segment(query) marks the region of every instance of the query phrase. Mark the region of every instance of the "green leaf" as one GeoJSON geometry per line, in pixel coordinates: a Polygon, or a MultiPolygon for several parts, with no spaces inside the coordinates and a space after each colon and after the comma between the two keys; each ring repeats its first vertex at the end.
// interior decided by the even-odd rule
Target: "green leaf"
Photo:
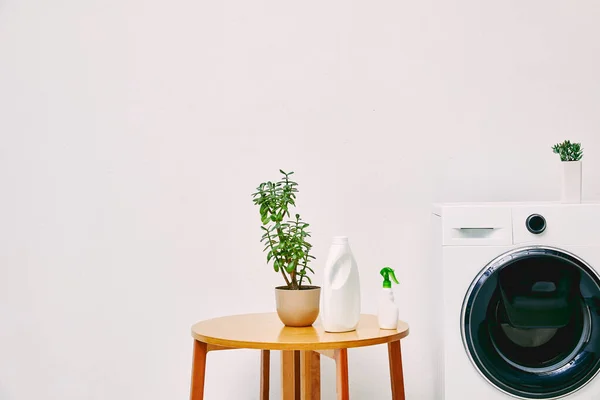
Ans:
{"type": "Polygon", "coordinates": [[[296,264],[295,262],[291,262],[285,266],[285,270],[289,273],[292,273],[296,268],[296,264]]]}

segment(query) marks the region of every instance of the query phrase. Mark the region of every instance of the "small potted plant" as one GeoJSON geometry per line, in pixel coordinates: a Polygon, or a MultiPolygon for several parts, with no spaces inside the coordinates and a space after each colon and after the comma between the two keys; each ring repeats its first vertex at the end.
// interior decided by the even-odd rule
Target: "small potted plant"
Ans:
{"type": "Polygon", "coordinates": [[[557,144],[552,147],[554,153],[559,155],[562,163],[562,202],[567,203],[581,203],[582,181],[582,164],[581,160],[583,156],[583,150],[580,143],[571,143],[568,139],[563,142],[557,144]]]}
{"type": "Polygon", "coordinates": [[[295,207],[297,188],[298,184],[290,179],[293,172],[288,173],[280,170],[282,176],[278,182],[264,182],[259,185],[256,192],[252,194],[254,204],[259,206],[260,211],[262,236],[261,242],[265,244],[264,250],[267,254],[267,263],[271,263],[275,272],[281,273],[286,285],[275,287],[277,313],[282,322],[287,326],[311,326],[318,317],[321,287],[313,286],[309,273],[315,274],[309,265],[315,257],[310,254],[312,245],[307,241],[311,234],[307,231],[309,224],[305,223],[297,213],[291,218],[290,207],[295,207]]]}

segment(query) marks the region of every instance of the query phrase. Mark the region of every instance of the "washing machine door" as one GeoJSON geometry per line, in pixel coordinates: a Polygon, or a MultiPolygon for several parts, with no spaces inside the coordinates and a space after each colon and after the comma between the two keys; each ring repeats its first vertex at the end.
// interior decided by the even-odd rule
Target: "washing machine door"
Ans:
{"type": "Polygon", "coordinates": [[[555,399],[575,392],[593,379],[600,369],[600,278],[593,268],[575,255],[556,248],[537,246],[513,250],[497,258],[487,265],[473,281],[465,297],[461,316],[462,335],[465,347],[474,365],[489,382],[505,393],[524,399],[555,399]]]}

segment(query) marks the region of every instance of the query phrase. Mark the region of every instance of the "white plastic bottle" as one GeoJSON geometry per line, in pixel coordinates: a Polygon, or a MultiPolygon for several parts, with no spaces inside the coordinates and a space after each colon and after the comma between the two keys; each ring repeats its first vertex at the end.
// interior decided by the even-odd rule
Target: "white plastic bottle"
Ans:
{"type": "Polygon", "coordinates": [[[379,300],[378,321],[380,329],[397,329],[398,323],[398,316],[399,310],[394,300],[394,295],[391,286],[390,275],[396,284],[399,283],[395,277],[394,270],[388,267],[384,267],[380,272],[384,278],[383,285],[383,289],[380,295],[379,300]]]}
{"type": "Polygon", "coordinates": [[[324,279],[322,294],[322,307],[321,318],[323,327],[326,332],[346,332],[355,330],[360,318],[361,304],[359,274],[357,265],[349,246],[348,238],[344,236],[336,236],[333,240],[325,266],[324,279]]]}

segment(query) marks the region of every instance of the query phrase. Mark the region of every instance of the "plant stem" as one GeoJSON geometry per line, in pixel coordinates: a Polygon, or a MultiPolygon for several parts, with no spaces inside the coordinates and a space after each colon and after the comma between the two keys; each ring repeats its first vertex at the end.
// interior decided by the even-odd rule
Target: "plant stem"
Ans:
{"type": "MultiPolygon", "coordinates": [[[[284,277],[286,284],[289,288],[294,289],[294,285],[290,281],[287,276],[285,272],[285,264],[282,259],[281,259],[276,255],[272,246],[269,232],[267,232],[267,233],[269,240],[269,244],[273,253],[274,258],[279,261],[280,269],[283,277],[284,277]]],[[[283,233],[280,227],[276,228],[276,233],[279,238],[281,244],[285,239],[283,233]]],[[[269,209],[269,213],[273,214],[270,208],[269,209]]]]}
{"type": "Polygon", "coordinates": [[[297,279],[296,274],[296,270],[294,269],[290,275],[292,280],[293,289],[298,289],[297,279]]]}
{"type": "MultiPolygon", "coordinates": [[[[287,276],[284,271],[285,267],[289,262],[288,260],[281,260],[285,262],[280,262],[280,267],[287,284],[291,289],[295,289],[294,280],[292,275],[289,277],[293,280],[292,281],[288,280],[287,276]]],[[[283,233],[280,227],[276,227],[277,235],[279,238],[280,244],[285,242],[285,238],[283,233]]]]}
{"type": "Polygon", "coordinates": [[[290,282],[283,268],[280,269],[283,276],[285,280],[288,287],[290,287],[290,282]]]}
{"type": "MultiPolygon", "coordinates": [[[[271,237],[269,232],[267,230],[267,236],[269,241],[269,245],[273,254],[273,257],[277,260],[280,267],[281,272],[285,280],[287,286],[290,288],[291,284],[284,270],[284,265],[285,265],[278,255],[276,255],[272,245],[271,237]]],[[[282,243],[283,233],[280,228],[277,228],[277,235],[279,238],[281,244],[281,241],[282,243]]],[[[268,208],[268,212],[273,216],[273,212],[269,206],[268,208]]]]}

